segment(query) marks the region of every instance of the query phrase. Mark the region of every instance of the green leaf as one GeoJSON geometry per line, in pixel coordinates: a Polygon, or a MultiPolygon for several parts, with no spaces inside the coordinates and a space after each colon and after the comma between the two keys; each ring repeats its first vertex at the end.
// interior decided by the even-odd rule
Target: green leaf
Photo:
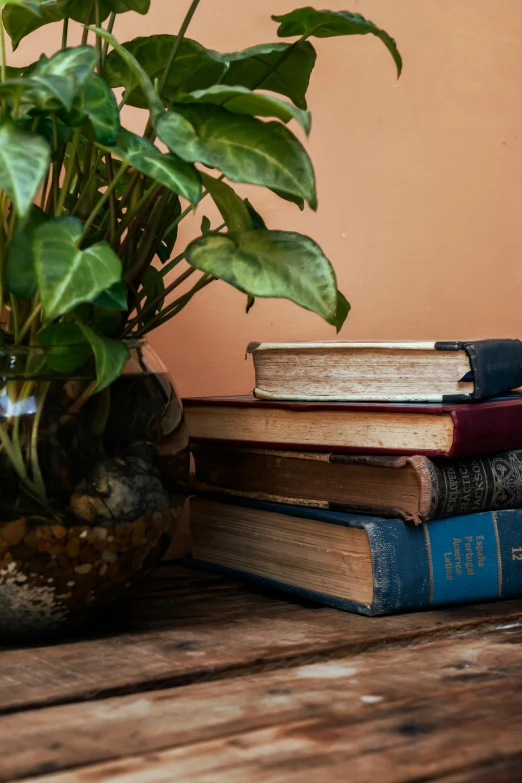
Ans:
{"type": "Polygon", "coordinates": [[[102,78],[96,74],[92,74],[85,84],[83,91],[83,108],[91,123],[96,140],[101,144],[110,146],[115,142],[120,131],[120,119],[117,104],[113,92],[102,78]]]}
{"type": "Polygon", "coordinates": [[[272,16],[273,20],[280,23],[278,30],[278,37],[303,36],[313,36],[322,38],[352,35],[362,35],[371,34],[379,38],[390,52],[397,66],[398,76],[400,76],[402,69],[402,59],[394,39],[376,25],[359,14],[354,14],[347,11],[318,11],[311,7],[305,7],[280,16],[272,16]]]}
{"type": "Polygon", "coordinates": [[[256,298],[249,294],[247,296],[246,314],[248,314],[251,309],[254,305],[255,303],[255,299],[256,298]]]}
{"type": "Polygon", "coordinates": [[[244,199],[244,202],[249,213],[252,223],[252,227],[257,230],[266,230],[267,227],[263,219],[259,213],[255,209],[248,199],[244,199]]]}
{"type": "Polygon", "coordinates": [[[47,221],[35,231],[34,249],[39,292],[46,320],[52,320],[68,312],[81,303],[94,301],[100,293],[122,279],[122,268],[120,260],[107,243],[102,241],[84,250],[79,249],[77,244],[82,235],[83,225],[79,219],[70,217],[61,217],[47,221]]]}
{"type": "Polygon", "coordinates": [[[265,44],[251,47],[239,52],[225,54],[209,51],[209,55],[218,62],[225,63],[229,69],[220,82],[225,85],[238,85],[253,89],[261,89],[287,96],[298,108],[307,109],[306,95],[311,73],[315,65],[316,53],[310,42],[301,42],[293,45],[283,43],[265,44]]]}
{"type": "Polygon", "coordinates": [[[96,53],[94,48],[89,46],[81,46],[60,51],[49,60],[44,54],[27,80],[30,87],[28,91],[28,97],[41,109],[52,111],[62,107],[71,112],[74,99],[78,96],[87,80],[92,73],[96,63],[96,53]]]}
{"type": "Polygon", "coordinates": [[[36,134],[17,129],[10,121],[5,121],[0,127],[0,187],[8,196],[16,208],[19,216],[23,217],[27,214],[48,170],[51,152],[50,147],[43,137],[36,134]]]}
{"type": "Polygon", "coordinates": [[[216,277],[224,280],[245,293],[258,297],[285,298],[320,315],[329,323],[336,325],[337,305],[337,290],[334,270],[318,245],[310,238],[291,232],[254,230],[235,234],[221,235],[212,234],[195,240],[187,247],[187,261],[193,266],[216,277]]]}
{"type": "Polygon", "coordinates": [[[291,193],[287,193],[278,189],[272,188],[272,191],[280,198],[286,201],[296,204],[302,212],[304,210],[305,204],[304,199],[291,193]]]}
{"type": "Polygon", "coordinates": [[[104,307],[124,311],[128,311],[128,303],[127,299],[128,295],[128,291],[127,286],[124,281],[120,280],[101,293],[95,300],[95,304],[104,307]]]}
{"type": "Polygon", "coordinates": [[[12,238],[7,253],[5,274],[7,287],[12,294],[22,300],[29,300],[34,296],[37,290],[37,282],[34,258],[33,242],[36,229],[49,218],[37,205],[33,205],[25,221],[16,223],[12,238]]]}
{"type": "Polygon", "coordinates": [[[195,205],[201,197],[201,181],[200,176],[194,166],[174,154],[164,154],[151,143],[145,139],[124,129],[121,135],[122,147],[116,148],[114,154],[120,156],[130,165],[139,171],[177,194],[181,195],[195,205]]]}
{"type": "MultiPolygon", "coordinates": [[[[218,61],[200,44],[184,37],[176,57],[175,67],[171,69],[162,94],[166,98],[171,97],[180,92],[187,92],[208,87],[216,82],[222,75],[226,66],[218,61]]],[[[124,44],[124,50],[135,58],[152,82],[157,79],[161,79],[177,36],[173,35],[152,35],[154,36],[137,38],[124,44]]],[[[119,50],[110,53],[106,59],[103,75],[111,87],[125,87],[126,102],[130,105],[144,108],[147,104],[142,84],[119,50]]]]}
{"type": "Polygon", "coordinates": [[[91,353],[91,348],[82,331],[76,324],[59,322],[48,326],[39,332],[37,339],[39,344],[50,348],[47,358],[47,363],[51,370],[58,372],[69,372],[85,364],[91,353]]]}
{"type": "Polygon", "coordinates": [[[219,181],[205,173],[201,171],[201,176],[204,187],[207,189],[219,210],[227,226],[230,231],[246,231],[251,230],[254,226],[248,209],[245,203],[235,192],[229,185],[222,181],[219,181]]]}
{"type": "Polygon", "coordinates": [[[32,0],[32,3],[27,7],[22,7],[17,4],[7,4],[3,11],[2,17],[5,29],[12,41],[13,50],[16,50],[21,40],[32,32],[47,24],[63,20],[63,15],[59,8],[57,0],[32,0]],[[41,15],[36,15],[33,6],[37,7],[41,15]]]}
{"type": "Polygon", "coordinates": [[[200,230],[202,235],[204,236],[208,234],[210,232],[211,228],[211,223],[208,217],[204,215],[201,222],[201,226],[200,230]]]}
{"type": "Polygon", "coordinates": [[[120,340],[108,338],[100,335],[93,329],[82,323],[78,323],[79,326],[94,352],[97,378],[97,384],[94,391],[98,392],[110,385],[121,375],[126,363],[130,357],[129,350],[126,344],[120,340]]]}
{"type": "Polygon", "coordinates": [[[273,96],[254,92],[245,87],[237,86],[215,85],[205,90],[199,90],[186,94],[180,94],[174,98],[174,103],[199,104],[211,104],[221,106],[234,113],[253,116],[276,117],[286,123],[294,119],[298,121],[308,134],[310,130],[311,119],[309,113],[287,102],[273,96]]]}
{"type": "Polygon", "coordinates": [[[306,199],[314,210],[317,206],[314,174],[311,162],[303,146],[287,128],[276,122],[265,122],[243,115],[234,114],[220,107],[208,105],[179,106],[177,111],[167,112],[159,118],[156,129],[159,137],[175,154],[187,161],[194,162],[198,161],[220,170],[232,181],[254,184],[282,190],[306,199]]]}
{"type": "MultiPolygon", "coordinates": [[[[95,21],[94,9],[93,4],[93,0],[58,0],[58,6],[64,17],[68,17],[79,23],[88,24],[95,21]]],[[[100,21],[104,21],[109,15],[111,11],[110,2],[107,0],[97,0],[100,17],[100,21]]]]}
{"type": "Polygon", "coordinates": [[[124,13],[130,11],[134,11],[140,14],[144,15],[148,13],[150,6],[150,0],[108,0],[111,10],[116,13],[124,13]]]}
{"type": "Polygon", "coordinates": [[[350,311],[351,307],[349,303],[341,292],[337,290],[337,306],[335,322],[337,333],[339,333],[350,311]]]}
{"type": "MultiPolygon", "coordinates": [[[[164,107],[161,100],[155,91],[152,83],[147,73],[132,53],[125,47],[118,42],[116,38],[106,31],[101,28],[90,28],[100,37],[109,43],[125,64],[128,73],[132,75],[134,84],[140,87],[145,95],[151,113],[152,121],[155,122],[157,117],[164,113],[164,107]]],[[[103,75],[110,87],[119,86],[109,79],[107,73],[107,64],[113,54],[112,51],[106,60],[106,67],[103,75]]]]}

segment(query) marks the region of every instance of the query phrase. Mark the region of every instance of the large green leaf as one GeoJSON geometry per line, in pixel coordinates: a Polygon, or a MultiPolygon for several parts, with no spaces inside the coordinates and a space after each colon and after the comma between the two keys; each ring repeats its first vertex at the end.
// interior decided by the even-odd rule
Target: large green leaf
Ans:
{"type": "Polygon", "coordinates": [[[5,29],[12,41],[13,51],[17,48],[21,40],[32,32],[43,26],[63,19],[63,15],[58,6],[57,0],[32,0],[31,4],[27,7],[22,7],[15,4],[9,4],[4,8],[2,16],[5,29]],[[31,6],[35,6],[40,10],[40,15],[36,15],[31,6]]]}
{"type": "Polygon", "coordinates": [[[46,320],[52,320],[68,312],[81,303],[94,301],[97,296],[122,278],[122,270],[121,261],[106,242],[100,242],[82,251],[77,245],[83,231],[83,224],[78,218],[62,217],[47,221],[36,230],[34,243],[35,261],[39,292],[46,320]]]}
{"type": "Polygon", "coordinates": [[[98,392],[112,383],[119,377],[130,355],[129,350],[126,344],[120,340],[112,339],[102,336],[92,329],[83,323],[78,323],[79,326],[88,342],[91,346],[95,357],[97,380],[97,384],[94,391],[98,392]]]}
{"type": "Polygon", "coordinates": [[[43,55],[27,80],[28,86],[27,96],[40,110],[52,111],[63,107],[66,111],[71,112],[74,99],[78,96],[89,77],[92,73],[96,63],[96,53],[93,47],[87,46],[80,46],[59,51],[50,59],[43,55]]]}
{"type": "Polygon", "coordinates": [[[51,150],[45,139],[38,134],[26,132],[15,127],[9,120],[0,125],[0,189],[6,193],[13,203],[20,217],[27,215],[46,174],[50,163],[51,150]]]}
{"type": "Polygon", "coordinates": [[[113,145],[120,131],[120,119],[117,104],[113,92],[102,78],[96,74],[92,74],[87,81],[83,90],[83,110],[90,120],[96,140],[102,145],[113,145]]]}
{"type": "MultiPolygon", "coordinates": [[[[94,23],[95,19],[93,0],[58,0],[58,6],[64,17],[69,17],[75,21],[85,24],[94,23]]],[[[108,17],[111,10],[111,6],[109,0],[98,0],[98,5],[100,17],[100,21],[104,21],[108,17]]]]}
{"type": "Polygon", "coordinates": [[[12,238],[8,248],[5,268],[6,284],[10,292],[19,299],[26,300],[31,299],[37,291],[37,281],[34,260],[33,242],[35,229],[48,219],[46,215],[40,208],[33,204],[30,212],[25,221],[16,223],[12,238]]]}
{"type": "Polygon", "coordinates": [[[246,203],[241,199],[229,185],[222,181],[217,180],[202,171],[201,175],[204,186],[211,196],[219,210],[229,230],[234,232],[241,231],[247,231],[253,229],[253,222],[246,203]]]}
{"type": "Polygon", "coordinates": [[[318,11],[311,7],[306,7],[278,16],[272,16],[273,20],[280,23],[278,30],[279,37],[301,36],[313,36],[321,38],[351,35],[362,35],[371,34],[379,38],[390,52],[396,64],[399,77],[402,69],[402,58],[397,48],[395,40],[372,22],[366,19],[361,15],[343,11],[336,12],[326,10],[318,11]]]}
{"type": "Polygon", "coordinates": [[[147,140],[128,131],[123,131],[120,137],[122,142],[121,147],[115,149],[115,155],[121,156],[123,160],[143,174],[150,177],[175,193],[181,195],[194,204],[199,201],[201,194],[201,183],[200,176],[194,166],[174,154],[164,154],[147,140]]]}
{"type": "Polygon", "coordinates": [[[226,65],[228,69],[220,83],[227,85],[238,85],[253,89],[262,89],[281,94],[291,99],[294,104],[302,109],[307,109],[306,94],[316,59],[316,53],[310,42],[301,42],[294,45],[279,43],[257,45],[238,52],[221,54],[213,51],[207,52],[213,59],[226,65]]]}
{"type": "Polygon", "coordinates": [[[215,85],[207,89],[194,91],[187,94],[180,94],[174,98],[174,104],[184,103],[189,104],[211,104],[221,106],[234,113],[253,116],[276,117],[286,123],[293,119],[297,120],[308,134],[310,130],[311,117],[309,113],[285,101],[270,95],[254,92],[244,87],[238,86],[215,85]]]}
{"type": "Polygon", "coordinates": [[[38,343],[49,348],[47,356],[47,363],[50,369],[56,372],[69,372],[85,364],[91,353],[91,348],[79,326],[73,323],[60,322],[47,326],[38,333],[38,343]]]}
{"type": "Polygon", "coordinates": [[[334,270],[318,245],[310,238],[291,232],[254,230],[235,234],[221,235],[212,234],[195,240],[187,247],[187,260],[193,266],[227,282],[242,291],[256,297],[286,298],[320,315],[328,322],[335,325],[337,310],[337,290],[334,270]]]}
{"type": "MultiPolygon", "coordinates": [[[[146,71],[135,57],[132,52],[118,42],[114,36],[101,28],[92,28],[96,34],[111,45],[115,53],[120,57],[132,78],[134,84],[140,87],[146,97],[153,121],[164,112],[164,105],[154,89],[152,82],[146,71]]],[[[107,71],[104,71],[104,76],[110,87],[119,86],[111,81],[107,76],[107,71]]],[[[113,55],[112,51],[107,58],[106,63],[113,55]]]]}
{"type": "MultiPolygon", "coordinates": [[[[216,82],[222,75],[226,67],[223,63],[217,62],[202,45],[185,37],[176,56],[175,67],[171,68],[162,95],[169,98],[180,92],[187,92],[208,87],[216,82]]],[[[161,79],[176,39],[175,35],[156,35],[137,38],[124,44],[125,50],[133,56],[147,74],[150,80],[161,79]]],[[[103,75],[111,87],[125,87],[127,104],[144,108],[147,104],[142,85],[134,72],[119,51],[113,51],[108,56],[105,63],[103,75]]]]}
{"type": "Polygon", "coordinates": [[[232,181],[254,184],[277,189],[305,198],[312,208],[316,208],[315,178],[311,162],[303,146],[287,128],[276,122],[264,122],[248,116],[234,114],[218,106],[206,105],[186,105],[160,116],[156,128],[159,138],[176,154],[187,161],[194,162],[198,161],[220,170],[232,181]]]}

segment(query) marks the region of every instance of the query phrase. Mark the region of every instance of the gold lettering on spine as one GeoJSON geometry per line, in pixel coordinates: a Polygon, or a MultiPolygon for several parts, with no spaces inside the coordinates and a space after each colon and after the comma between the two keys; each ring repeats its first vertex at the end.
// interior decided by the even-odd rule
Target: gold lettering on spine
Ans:
{"type": "Polygon", "coordinates": [[[494,528],[497,550],[498,574],[498,596],[501,597],[502,595],[502,579],[503,581],[502,567],[501,554],[497,520],[495,512],[491,512],[491,516],[494,528]]]}
{"type": "Polygon", "coordinates": [[[424,531],[427,549],[430,580],[430,592],[429,603],[432,604],[433,600],[433,590],[434,586],[433,567],[431,545],[428,529],[426,523],[423,523],[423,527],[424,531]]]}

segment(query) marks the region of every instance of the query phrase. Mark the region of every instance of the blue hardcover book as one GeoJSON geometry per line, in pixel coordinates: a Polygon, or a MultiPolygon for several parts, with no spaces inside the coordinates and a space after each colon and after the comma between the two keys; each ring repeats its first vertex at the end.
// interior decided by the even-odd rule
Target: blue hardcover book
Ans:
{"type": "Polygon", "coordinates": [[[446,518],[419,525],[396,519],[387,519],[242,499],[200,496],[190,501],[194,546],[191,561],[196,565],[236,575],[268,587],[345,610],[371,615],[397,613],[444,605],[511,598],[522,596],[522,510],[509,510],[446,518]]]}

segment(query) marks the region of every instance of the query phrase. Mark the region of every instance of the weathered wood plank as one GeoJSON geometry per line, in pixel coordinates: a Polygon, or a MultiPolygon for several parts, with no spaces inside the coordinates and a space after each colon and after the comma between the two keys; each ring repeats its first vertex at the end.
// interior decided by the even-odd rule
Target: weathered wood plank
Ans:
{"type": "Polygon", "coordinates": [[[470,769],[456,775],[446,776],[437,779],[434,783],[519,783],[522,779],[522,755],[521,755],[510,760],[470,769]]]}
{"type": "Polygon", "coordinates": [[[141,691],[227,676],[234,673],[280,666],[286,661],[296,663],[333,656],[348,655],[386,645],[399,645],[438,637],[481,632],[497,625],[517,623],[522,619],[522,600],[380,618],[367,618],[324,608],[311,608],[257,594],[230,594],[219,596],[219,583],[210,586],[207,597],[194,600],[179,596],[175,588],[156,596],[150,592],[135,600],[130,614],[111,625],[112,635],[58,645],[25,649],[22,656],[18,650],[0,651],[0,714],[53,704],[141,691]]]}
{"type": "Polygon", "coordinates": [[[116,780],[120,783],[186,783],[314,783],[324,783],[325,779],[348,780],[352,783],[405,783],[434,780],[444,774],[463,772],[470,767],[519,756],[522,749],[522,734],[512,728],[522,724],[522,678],[515,677],[458,691],[456,699],[434,698],[373,706],[372,720],[360,721],[360,714],[338,712],[231,735],[213,740],[90,766],[41,777],[25,779],[26,783],[97,783],[116,780]]]}
{"type": "MultiPolygon", "coordinates": [[[[5,716],[0,721],[0,782],[131,756],[138,747],[143,754],[272,727],[317,719],[341,726],[371,724],[371,730],[380,717],[375,717],[376,710],[387,716],[402,712],[405,717],[401,735],[414,737],[424,732],[415,706],[421,699],[425,704],[430,699],[451,703],[467,701],[476,685],[496,682],[501,692],[506,686],[522,688],[522,625],[518,628],[500,630],[491,634],[434,642],[404,649],[383,650],[358,656],[233,679],[104,700],[63,706],[5,716]]],[[[518,741],[522,752],[522,731],[518,741]]]]}

